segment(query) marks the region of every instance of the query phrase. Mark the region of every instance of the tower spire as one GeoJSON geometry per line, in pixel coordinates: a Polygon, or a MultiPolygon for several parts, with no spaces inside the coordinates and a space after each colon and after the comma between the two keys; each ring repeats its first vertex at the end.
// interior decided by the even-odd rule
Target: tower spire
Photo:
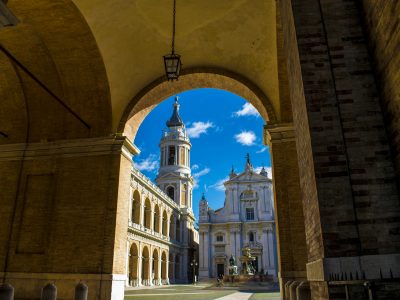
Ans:
{"type": "Polygon", "coordinates": [[[180,127],[184,126],[184,124],[179,114],[179,106],[180,108],[179,101],[179,97],[177,96],[175,96],[175,100],[173,106],[173,112],[171,117],[166,123],[167,126],[170,127],[180,127]]]}

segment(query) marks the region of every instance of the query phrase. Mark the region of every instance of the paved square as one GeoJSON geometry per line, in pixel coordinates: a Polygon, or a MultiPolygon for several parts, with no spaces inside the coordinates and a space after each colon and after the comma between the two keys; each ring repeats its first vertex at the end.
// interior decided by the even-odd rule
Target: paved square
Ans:
{"type": "Polygon", "coordinates": [[[267,290],[258,289],[240,290],[232,288],[217,288],[204,285],[199,285],[195,286],[191,285],[172,285],[165,287],[144,287],[140,289],[127,289],[125,292],[125,300],[133,300],[137,299],[152,300],[171,300],[175,299],[184,300],[212,300],[216,299],[221,300],[256,300],[260,299],[267,300],[279,300],[280,296],[279,292],[271,292],[267,290]]]}

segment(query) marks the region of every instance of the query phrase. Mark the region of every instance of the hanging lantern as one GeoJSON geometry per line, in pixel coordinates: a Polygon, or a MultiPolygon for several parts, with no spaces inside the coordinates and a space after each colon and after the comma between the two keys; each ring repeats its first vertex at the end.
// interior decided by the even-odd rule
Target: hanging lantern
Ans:
{"type": "Polygon", "coordinates": [[[166,75],[169,81],[177,80],[179,78],[180,72],[182,65],[181,60],[181,56],[177,54],[175,54],[175,48],[174,50],[175,42],[175,29],[176,9],[176,0],[174,0],[173,3],[173,26],[172,37],[171,54],[170,54],[163,56],[166,75]]]}
{"type": "Polygon", "coordinates": [[[179,76],[181,68],[182,63],[181,65],[180,55],[173,53],[164,56],[164,62],[166,75],[169,81],[170,80],[177,80],[179,76]]]}

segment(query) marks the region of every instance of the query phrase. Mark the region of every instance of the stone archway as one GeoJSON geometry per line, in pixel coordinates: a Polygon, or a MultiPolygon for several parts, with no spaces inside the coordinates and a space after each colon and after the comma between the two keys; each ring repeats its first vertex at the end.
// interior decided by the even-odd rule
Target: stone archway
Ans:
{"type": "Polygon", "coordinates": [[[175,230],[176,219],[174,215],[175,214],[171,214],[169,228],[169,237],[171,240],[175,240],[176,239],[175,230]]]}
{"type": "Polygon", "coordinates": [[[162,252],[161,261],[161,276],[162,284],[169,284],[168,275],[168,263],[167,256],[165,251],[162,252]]]}
{"type": "Polygon", "coordinates": [[[151,280],[150,267],[151,266],[150,261],[150,255],[149,250],[147,246],[144,246],[142,252],[142,265],[141,276],[142,274],[141,280],[142,280],[141,284],[146,286],[151,284],[151,280]]]}
{"type": "Polygon", "coordinates": [[[152,208],[151,203],[149,198],[146,198],[144,204],[144,218],[143,225],[148,229],[150,229],[152,224],[151,225],[152,217],[152,208]]]}
{"type": "Polygon", "coordinates": [[[135,190],[133,194],[132,200],[132,204],[131,219],[133,223],[140,224],[140,219],[141,211],[140,213],[141,208],[141,204],[140,195],[138,190],[135,190]]]}
{"type": "Polygon", "coordinates": [[[160,258],[159,251],[156,249],[153,250],[152,261],[152,274],[153,282],[151,282],[155,285],[159,285],[161,284],[160,271],[160,258]]]}
{"type": "Polygon", "coordinates": [[[132,243],[129,253],[129,270],[128,275],[129,285],[132,286],[138,286],[139,284],[138,276],[139,274],[139,252],[138,247],[136,243],[132,243]]]}
{"type": "MultiPolygon", "coordinates": [[[[285,123],[280,122],[269,99],[256,85],[246,78],[238,74],[226,70],[215,68],[204,68],[183,69],[181,79],[172,85],[162,77],[155,80],[134,97],[126,109],[120,123],[119,130],[129,138],[134,138],[137,130],[142,121],[157,104],[169,96],[189,89],[206,87],[223,89],[241,96],[255,106],[266,123],[264,129],[264,143],[269,145],[272,163],[272,167],[274,191],[274,199],[279,271],[279,276],[282,290],[286,281],[291,280],[304,281],[307,277],[306,273],[307,253],[304,216],[299,174],[294,126],[292,122],[291,111],[285,111],[285,123]]],[[[175,240],[180,241],[180,221],[176,219],[175,232],[175,240]]],[[[285,102],[283,106],[286,110],[289,104],[285,102]]]]}
{"type": "Polygon", "coordinates": [[[168,218],[166,210],[164,210],[162,216],[162,235],[167,236],[168,228],[168,218]]]}

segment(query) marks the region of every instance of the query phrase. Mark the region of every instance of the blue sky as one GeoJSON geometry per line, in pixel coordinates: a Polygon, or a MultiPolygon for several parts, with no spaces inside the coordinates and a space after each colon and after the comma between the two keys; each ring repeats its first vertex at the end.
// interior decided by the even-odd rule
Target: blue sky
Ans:
{"type": "MultiPolygon", "coordinates": [[[[215,89],[197,89],[184,92],[178,95],[180,104],[180,115],[186,126],[192,144],[191,159],[192,175],[195,179],[196,185],[193,191],[193,203],[195,216],[198,217],[198,204],[203,191],[211,207],[216,210],[224,205],[224,191],[222,182],[227,179],[233,164],[236,173],[243,172],[246,153],[250,154],[252,164],[256,168],[265,165],[270,175],[270,156],[268,148],[262,145],[262,129],[265,122],[252,105],[242,98],[229,92],[215,89]]],[[[174,97],[170,97],[154,108],[141,124],[134,143],[142,152],[134,158],[135,166],[153,181],[157,174],[159,162],[159,149],[158,145],[161,137],[162,131],[167,129],[165,122],[171,117],[174,97]]]]}

